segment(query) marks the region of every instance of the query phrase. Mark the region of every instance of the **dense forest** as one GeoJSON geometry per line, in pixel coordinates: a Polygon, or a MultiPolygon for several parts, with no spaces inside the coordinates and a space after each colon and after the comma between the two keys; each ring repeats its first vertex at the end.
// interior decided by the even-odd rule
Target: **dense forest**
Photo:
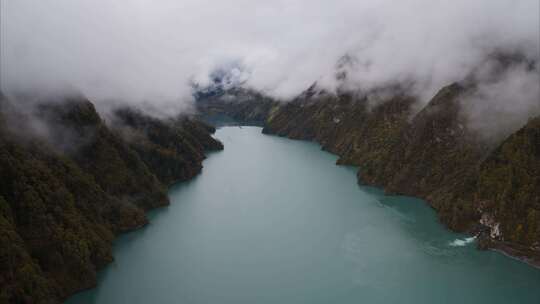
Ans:
{"type": "Polygon", "coordinates": [[[173,182],[187,180],[201,171],[205,151],[222,149],[221,143],[210,136],[215,131],[212,127],[186,117],[164,120],[159,120],[132,109],[118,109],[107,124],[99,115],[91,102],[82,97],[76,97],[40,102],[28,109],[21,109],[15,103],[0,95],[0,232],[0,303],[57,303],[77,291],[96,285],[96,271],[112,261],[112,242],[116,234],[138,228],[148,223],[144,211],[169,204],[165,188],[173,182]]]}

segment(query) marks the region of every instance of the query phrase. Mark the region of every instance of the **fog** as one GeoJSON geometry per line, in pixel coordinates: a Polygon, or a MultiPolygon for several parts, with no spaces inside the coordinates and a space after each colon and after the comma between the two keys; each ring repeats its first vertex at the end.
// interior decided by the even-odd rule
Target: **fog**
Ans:
{"type": "MultiPolygon", "coordinates": [[[[425,103],[441,87],[464,78],[485,61],[486,57],[494,52],[519,53],[537,64],[540,59],[539,24],[539,0],[464,0],[444,1],[422,0],[393,1],[387,0],[269,0],[265,1],[247,0],[214,1],[204,0],[126,0],[120,1],[90,0],[1,0],[0,88],[5,92],[47,92],[52,94],[68,91],[81,92],[102,107],[121,102],[150,106],[165,112],[176,112],[188,108],[192,100],[192,83],[209,84],[209,74],[218,69],[227,69],[246,86],[285,101],[292,98],[316,81],[320,87],[333,91],[339,86],[351,89],[368,90],[396,84],[405,84],[425,103]],[[347,79],[340,83],[336,81],[336,64],[345,54],[351,59],[349,64],[341,69],[347,70],[347,79]]],[[[519,113],[528,113],[540,103],[534,81],[538,78],[538,65],[534,69],[510,72],[498,81],[498,89],[509,83],[513,89],[492,101],[480,97],[491,97],[484,86],[474,99],[483,102],[495,102],[502,109],[520,107],[519,113]],[[533,89],[521,96],[523,85],[533,89]]]]}

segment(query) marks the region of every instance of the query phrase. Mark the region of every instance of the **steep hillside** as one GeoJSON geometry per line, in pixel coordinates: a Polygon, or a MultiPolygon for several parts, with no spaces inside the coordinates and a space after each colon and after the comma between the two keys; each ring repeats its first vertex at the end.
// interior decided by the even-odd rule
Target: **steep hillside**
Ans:
{"type": "Polygon", "coordinates": [[[47,104],[38,107],[38,116],[43,118],[52,133],[52,143],[59,147],[63,147],[66,153],[86,172],[92,175],[101,188],[112,195],[125,198],[142,209],[148,209],[168,204],[164,188],[139,158],[136,152],[130,149],[126,143],[119,135],[114,133],[101,119],[90,102],[81,100],[67,100],[66,102],[47,104]]]}
{"type": "MultiPolygon", "coordinates": [[[[212,129],[188,119],[164,125],[152,130],[156,137],[175,134],[171,141],[181,140],[170,153],[172,163],[177,170],[164,177],[161,169],[151,165],[148,159],[162,159],[161,152],[171,148],[165,141],[152,140],[153,147],[142,153],[133,148],[135,144],[126,140],[120,131],[105,124],[89,101],[79,97],[61,101],[47,102],[37,107],[32,115],[17,113],[4,98],[1,103],[0,125],[0,303],[56,303],[76,291],[94,286],[96,282],[96,271],[112,261],[111,242],[116,234],[146,225],[145,210],[168,204],[165,185],[175,180],[184,180],[199,172],[205,149],[221,149],[221,144],[210,137],[212,129]],[[187,176],[177,172],[191,172],[187,176]],[[179,159],[191,161],[174,162],[179,159]]],[[[138,113],[138,119],[159,122],[138,113]]]]}
{"type": "Polygon", "coordinates": [[[205,158],[204,151],[211,150],[223,150],[223,145],[209,134],[216,132],[214,128],[201,122],[186,117],[182,117],[175,120],[162,121],[145,115],[135,110],[127,108],[122,108],[114,112],[114,119],[112,123],[115,129],[119,131],[122,136],[143,161],[156,175],[161,182],[167,185],[177,181],[184,181],[190,179],[201,171],[202,167],[201,162],[205,158]]]}
{"type": "Polygon", "coordinates": [[[517,255],[524,252],[537,258],[540,251],[540,116],[529,121],[526,125],[503,142],[481,165],[477,175],[477,181],[473,194],[475,205],[481,215],[481,222],[489,228],[489,238],[484,239],[484,246],[499,248],[517,255]]]}
{"type": "MultiPolygon", "coordinates": [[[[540,187],[536,186],[539,177],[537,152],[540,142],[533,131],[537,120],[531,120],[525,129],[514,134],[504,142],[487,141],[474,130],[470,129],[462,110],[467,98],[474,90],[474,83],[469,80],[461,84],[456,83],[441,89],[426,106],[419,109],[416,100],[399,90],[389,94],[368,94],[342,93],[335,95],[318,90],[315,84],[291,102],[283,103],[265,101],[240,100],[224,102],[213,98],[211,109],[219,109],[220,113],[235,113],[240,123],[253,116],[250,109],[259,114],[260,104],[268,105],[266,118],[260,118],[264,125],[263,133],[285,136],[293,139],[312,140],[320,143],[323,149],[339,155],[338,164],[359,166],[358,178],[361,183],[379,186],[391,193],[403,194],[424,198],[437,211],[442,222],[454,230],[479,234],[481,247],[499,248],[513,255],[528,259],[533,263],[540,263],[540,250],[538,244],[538,199],[540,187]]],[[[200,107],[202,114],[209,108],[200,107]]]]}
{"type": "Polygon", "coordinates": [[[314,95],[297,99],[281,106],[269,116],[263,132],[296,139],[315,140],[325,149],[339,155],[338,163],[360,166],[358,177],[360,182],[383,187],[387,192],[423,197],[437,211],[441,220],[454,230],[475,233],[488,230],[491,234],[480,233],[482,247],[498,248],[536,263],[540,263],[538,203],[540,192],[538,181],[540,177],[538,153],[540,142],[538,135],[538,118],[530,121],[526,127],[514,134],[498,147],[493,143],[488,143],[467,127],[467,123],[459,111],[468,89],[457,83],[444,88],[418,113],[411,115],[414,105],[414,99],[406,97],[392,97],[373,105],[364,97],[314,95]]]}

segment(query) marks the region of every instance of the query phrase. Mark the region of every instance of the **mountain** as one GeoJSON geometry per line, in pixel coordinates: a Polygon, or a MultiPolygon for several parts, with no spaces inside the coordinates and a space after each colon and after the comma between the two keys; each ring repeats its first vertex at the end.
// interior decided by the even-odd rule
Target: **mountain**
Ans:
{"type": "Polygon", "coordinates": [[[234,87],[229,89],[216,91],[212,94],[208,95],[195,94],[197,111],[202,114],[199,118],[211,124],[219,125],[229,123],[239,123],[245,125],[262,125],[271,112],[278,104],[278,102],[256,91],[239,87],[234,87]]]}
{"type": "Polygon", "coordinates": [[[540,251],[540,116],[529,120],[525,126],[510,136],[493,151],[482,163],[477,173],[476,185],[472,194],[475,205],[481,214],[481,223],[487,226],[490,238],[486,238],[483,246],[498,248],[518,256],[523,252],[537,259],[540,251]]]}
{"type": "Polygon", "coordinates": [[[128,108],[121,108],[114,111],[112,124],[115,129],[119,131],[130,147],[138,154],[141,159],[151,170],[161,182],[166,185],[179,181],[185,181],[193,177],[201,171],[202,167],[201,163],[205,158],[204,151],[223,149],[223,145],[209,135],[215,132],[214,128],[199,121],[184,117],[166,120],[160,120],[146,115],[139,111],[128,108]]]}
{"type": "MultiPolygon", "coordinates": [[[[540,205],[540,177],[538,151],[540,147],[538,117],[530,120],[528,124],[502,141],[485,140],[476,130],[470,129],[462,110],[468,96],[475,88],[470,79],[461,83],[455,83],[442,88],[423,108],[415,97],[407,95],[402,89],[390,94],[343,92],[333,94],[317,89],[316,84],[286,104],[270,100],[214,100],[210,112],[217,111],[235,118],[240,122],[257,117],[259,125],[264,125],[263,133],[319,142],[323,149],[340,156],[337,164],[359,166],[358,178],[359,183],[382,187],[389,193],[409,195],[425,199],[437,212],[441,221],[453,230],[478,235],[480,247],[498,249],[540,266],[540,205]],[[266,110],[260,111],[262,104],[266,110]]],[[[209,107],[201,106],[200,110],[204,115],[209,107]]]]}
{"type": "Polygon", "coordinates": [[[181,119],[162,122],[134,110],[132,115],[118,115],[126,124],[107,125],[90,102],[81,96],[61,100],[47,101],[36,105],[32,112],[18,111],[16,105],[3,97],[0,102],[0,242],[0,303],[56,303],[77,291],[96,285],[96,272],[112,261],[112,241],[117,234],[139,228],[147,223],[146,210],[169,204],[165,187],[172,182],[185,180],[200,172],[205,150],[222,149],[222,145],[211,137],[212,128],[186,117],[181,119]],[[135,142],[125,134],[128,127],[141,141],[135,142]],[[170,162],[158,166],[154,164],[165,158],[170,162]],[[170,164],[172,169],[166,173],[164,167],[170,164]],[[126,121],[128,116],[137,122],[126,121]]]}

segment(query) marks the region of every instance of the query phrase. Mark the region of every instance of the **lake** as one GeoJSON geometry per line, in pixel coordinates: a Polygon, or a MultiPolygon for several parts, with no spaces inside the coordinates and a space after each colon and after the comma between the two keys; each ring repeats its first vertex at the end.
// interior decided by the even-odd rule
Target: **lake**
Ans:
{"type": "Polygon", "coordinates": [[[355,168],[334,165],[337,157],[321,150],[316,144],[260,134],[262,129],[255,127],[223,127],[215,134],[225,145],[225,151],[212,153],[205,162],[202,174],[191,181],[174,186],[169,191],[171,206],[150,212],[151,224],[141,230],[120,236],[114,246],[115,262],[100,272],[98,287],[76,295],[68,300],[69,304],[167,303],[192,304],[257,304],[424,303],[533,303],[540,304],[540,270],[493,251],[477,251],[474,239],[448,230],[438,222],[435,212],[422,200],[410,197],[388,196],[376,188],[358,186],[355,168]]]}

